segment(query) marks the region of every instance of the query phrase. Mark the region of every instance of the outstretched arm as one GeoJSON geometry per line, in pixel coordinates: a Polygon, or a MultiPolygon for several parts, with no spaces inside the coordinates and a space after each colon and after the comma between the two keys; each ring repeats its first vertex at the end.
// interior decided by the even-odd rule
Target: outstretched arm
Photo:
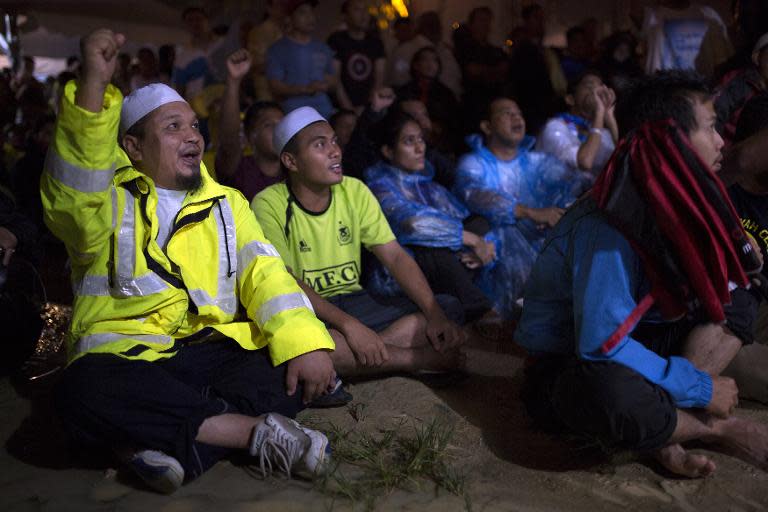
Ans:
{"type": "Polygon", "coordinates": [[[122,96],[118,90],[109,85],[116,66],[118,52],[125,40],[124,36],[101,28],[83,39],[81,45],[83,61],[83,74],[79,81],[68,83],[64,91],[55,134],[46,159],[45,171],[41,179],[41,193],[46,223],[53,233],[66,244],[74,265],[87,264],[108,240],[113,228],[113,215],[117,208],[117,195],[113,193],[112,182],[119,154],[117,136],[122,96]]]}
{"type": "Polygon", "coordinates": [[[380,336],[353,317],[331,303],[314,291],[310,285],[296,278],[297,282],[309,299],[318,318],[339,331],[343,334],[358,363],[363,366],[378,367],[389,360],[389,355],[386,346],[380,336]]]}
{"type": "Polygon", "coordinates": [[[387,269],[407,295],[420,309],[426,318],[427,322],[427,337],[434,348],[439,351],[457,346],[464,341],[462,330],[455,323],[448,319],[436,299],[423,273],[411,256],[403,249],[397,241],[394,241],[371,247],[371,251],[387,269]]]}
{"type": "Polygon", "coordinates": [[[221,178],[230,177],[236,170],[242,157],[242,151],[240,143],[240,110],[239,105],[240,87],[244,76],[248,73],[252,62],[249,52],[243,48],[230,55],[227,59],[227,72],[226,87],[223,99],[221,111],[219,137],[219,148],[217,153],[216,166],[217,175],[221,178]]]}

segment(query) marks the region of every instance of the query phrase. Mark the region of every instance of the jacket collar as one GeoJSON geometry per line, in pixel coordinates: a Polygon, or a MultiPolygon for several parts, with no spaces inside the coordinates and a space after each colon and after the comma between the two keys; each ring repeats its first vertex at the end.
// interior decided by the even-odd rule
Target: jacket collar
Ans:
{"type": "Polygon", "coordinates": [[[366,173],[366,178],[370,180],[386,176],[391,177],[403,182],[415,184],[433,181],[435,173],[434,168],[429,160],[425,160],[425,167],[422,171],[417,173],[411,172],[407,172],[387,162],[382,160],[372,166],[366,173]]]}
{"type": "MultiPolygon", "coordinates": [[[[129,162],[125,165],[117,169],[115,175],[115,186],[125,185],[130,182],[135,181],[138,189],[143,193],[148,193],[153,196],[156,196],[155,185],[151,178],[134,167],[129,162]]],[[[216,198],[225,194],[224,187],[218,183],[210,176],[204,163],[201,163],[201,172],[202,182],[200,187],[187,195],[185,202],[202,202],[216,198]]]]}
{"type": "MultiPolygon", "coordinates": [[[[499,160],[484,144],[483,137],[479,134],[472,134],[465,139],[467,144],[473,151],[478,153],[481,158],[495,162],[499,160]]],[[[535,137],[526,134],[518,146],[518,153],[515,159],[519,158],[523,154],[529,152],[533,147],[536,141],[535,137]]]]}

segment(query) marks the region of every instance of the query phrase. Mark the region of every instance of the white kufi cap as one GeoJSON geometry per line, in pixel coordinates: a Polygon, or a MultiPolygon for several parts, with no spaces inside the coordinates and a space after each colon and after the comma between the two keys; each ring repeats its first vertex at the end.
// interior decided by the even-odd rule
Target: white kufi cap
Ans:
{"type": "Polygon", "coordinates": [[[275,127],[273,137],[273,147],[277,155],[280,155],[288,142],[300,131],[307,126],[316,122],[326,122],[328,121],[312,107],[300,107],[287,114],[275,127]]]}
{"type": "Polygon", "coordinates": [[[137,122],[145,116],[161,106],[173,102],[181,102],[188,103],[173,88],[161,83],[153,83],[138,89],[125,97],[122,105],[119,132],[121,139],[125,132],[137,122]]]}

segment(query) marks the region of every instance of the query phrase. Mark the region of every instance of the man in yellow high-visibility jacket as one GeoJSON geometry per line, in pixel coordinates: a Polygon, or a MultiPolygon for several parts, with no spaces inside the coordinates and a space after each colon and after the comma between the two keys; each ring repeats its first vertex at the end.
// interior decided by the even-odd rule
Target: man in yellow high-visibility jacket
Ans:
{"type": "Polygon", "coordinates": [[[336,380],[329,352],[335,344],[260,228],[241,193],[213,182],[201,165],[203,142],[193,110],[174,90],[157,83],[138,90],[123,100],[119,92],[109,84],[124,37],[102,28],[85,38],[82,45],[84,68],[81,80],[67,85],[41,185],[46,224],[67,246],[71,261],[75,301],[68,348],[70,361],[57,392],[57,407],[68,431],[78,440],[98,448],[116,450],[153,489],[170,493],[236,449],[247,450],[271,468],[273,462],[287,473],[311,474],[323,469],[327,462],[328,438],[289,419],[309,401],[325,392],[336,380]]]}

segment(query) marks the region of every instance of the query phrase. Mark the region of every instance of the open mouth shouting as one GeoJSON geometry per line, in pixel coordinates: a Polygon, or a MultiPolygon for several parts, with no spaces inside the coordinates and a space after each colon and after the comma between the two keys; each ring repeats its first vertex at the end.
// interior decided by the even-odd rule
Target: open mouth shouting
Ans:
{"type": "Polygon", "coordinates": [[[188,146],[179,153],[179,158],[183,165],[190,167],[199,167],[200,163],[202,159],[202,152],[200,148],[196,146],[188,146]]]}

